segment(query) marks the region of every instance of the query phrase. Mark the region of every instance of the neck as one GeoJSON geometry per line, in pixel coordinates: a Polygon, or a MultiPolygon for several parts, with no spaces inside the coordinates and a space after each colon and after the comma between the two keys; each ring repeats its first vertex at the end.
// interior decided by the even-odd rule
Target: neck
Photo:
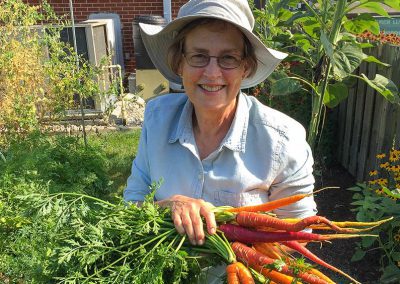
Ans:
{"type": "Polygon", "coordinates": [[[211,153],[217,149],[226,135],[229,130],[235,115],[237,103],[237,99],[234,104],[228,109],[222,111],[202,112],[195,109],[193,113],[193,129],[196,142],[199,152],[200,158],[203,159],[207,157],[211,153]]]}

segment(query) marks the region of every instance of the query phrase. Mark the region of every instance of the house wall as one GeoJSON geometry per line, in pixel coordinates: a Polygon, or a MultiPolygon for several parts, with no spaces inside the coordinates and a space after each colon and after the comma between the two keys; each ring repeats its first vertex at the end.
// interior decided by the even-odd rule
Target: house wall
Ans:
{"type": "MultiPolygon", "coordinates": [[[[74,16],[76,22],[87,20],[90,14],[99,12],[108,13],[115,13],[120,16],[122,28],[123,46],[124,60],[126,75],[135,71],[135,63],[132,32],[132,23],[135,17],[139,15],[158,15],[163,16],[163,0],[72,0],[74,16]]],[[[65,15],[69,16],[69,0],[46,0],[53,8],[58,15],[65,15]]],[[[172,12],[172,17],[175,18],[180,7],[188,1],[185,0],[171,0],[172,12]]],[[[25,0],[26,3],[37,5],[42,2],[40,0],[25,0]]]]}

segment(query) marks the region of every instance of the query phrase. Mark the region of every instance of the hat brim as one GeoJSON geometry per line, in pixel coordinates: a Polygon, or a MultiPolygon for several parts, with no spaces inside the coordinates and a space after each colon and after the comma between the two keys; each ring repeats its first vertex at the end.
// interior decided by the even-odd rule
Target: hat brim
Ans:
{"type": "Polygon", "coordinates": [[[272,49],[268,48],[250,31],[236,24],[221,17],[213,16],[206,16],[196,15],[194,16],[188,16],[179,18],[171,22],[164,27],[157,25],[139,23],[143,42],[152,61],[155,66],[165,78],[174,83],[178,84],[182,84],[182,81],[180,77],[172,71],[167,62],[168,49],[173,40],[174,36],[178,33],[180,29],[190,22],[199,18],[214,18],[223,20],[232,24],[242,31],[252,45],[258,62],[256,70],[253,76],[242,79],[241,89],[249,88],[257,85],[265,80],[273,71],[277,66],[288,54],[272,49]]]}

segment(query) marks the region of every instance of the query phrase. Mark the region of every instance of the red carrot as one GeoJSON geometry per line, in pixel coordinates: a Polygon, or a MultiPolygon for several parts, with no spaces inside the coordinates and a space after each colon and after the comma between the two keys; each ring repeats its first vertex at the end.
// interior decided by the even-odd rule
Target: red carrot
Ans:
{"type": "Polygon", "coordinates": [[[267,267],[273,270],[277,270],[281,273],[292,276],[297,277],[308,283],[313,284],[330,284],[314,275],[305,272],[301,272],[295,273],[285,264],[276,260],[270,258],[239,242],[234,242],[231,246],[236,255],[238,259],[247,264],[255,269],[262,267],[269,266],[267,267]]]}
{"type": "Polygon", "coordinates": [[[314,254],[305,247],[299,243],[295,241],[289,241],[285,242],[282,242],[282,244],[298,252],[312,261],[333,271],[343,275],[348,278],[355,283],[359,283],[359,282],[344,272],[337,268],[327,263],[314,254]]]}
{"type": "Polygon", "coordinates": [[[343,233],[351,233],[354,231],[351,229],[341,228],[334,224],[329,220],[324,217],[320,216],[312,216],[302,219],[295,223],[288,222],[284,220],[265,214],[250,212],[241,212],[236,215],[236,222],[242,226],[255,228],[258,227],[268,227],[273,228],[278,230],[291,231],[298,232],[303,230],[311,225],[316,224],[320,224],[322,223],[328,226],[333,230],[343,233]]]}
{"type": "MultiPolygon", "coordinates": [[[[239,241],[244,243],[267,242],[276,242],[296,240],[301,241],[325,241],[333,239],[339,239],[356,237],[360,237],[362,235],[350,234],[330,234],[324,235],[302,232],[267,232],[248,229],[237,225],[229,224],[223,224],[218,227],[224,234],[228,240],[233,241],[239,241]]],[[[367,236],[373,236],[372,234],[367,236]]]]}

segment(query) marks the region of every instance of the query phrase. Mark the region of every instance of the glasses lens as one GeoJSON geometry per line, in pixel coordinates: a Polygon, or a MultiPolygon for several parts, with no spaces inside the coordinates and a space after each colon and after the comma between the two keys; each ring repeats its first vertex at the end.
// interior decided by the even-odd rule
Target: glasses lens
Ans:
{"type": "Polygon", "coordinates": [[[233,69],[239,67],[242,61],[242,58],[237,56],[231,55],[224,55],[220,57],[213,56],[207,55],[209,54],[197,53],[187,53],[183,55],[186,59],[189,65],[193,67],[204,67],[208,65],[211,57],[217,58],[218,65],[222,68],[225,69],[233,69]]]}
{"type": "Polygon", "coordinates": [[[225,55],[223,56],[218,58],[219,65],[223,68],[227,69],[231,69],[239,67],[241,63],[241,58],[231,55],[225,55]]]}
{"type": "Polygon", "coordinates": [[[209,62],[210,58],[208,55],[199,53],[191,53],[186,56],[189,64],[190,65],[194,67],[202,67],[206,66],[209,62]]]}

